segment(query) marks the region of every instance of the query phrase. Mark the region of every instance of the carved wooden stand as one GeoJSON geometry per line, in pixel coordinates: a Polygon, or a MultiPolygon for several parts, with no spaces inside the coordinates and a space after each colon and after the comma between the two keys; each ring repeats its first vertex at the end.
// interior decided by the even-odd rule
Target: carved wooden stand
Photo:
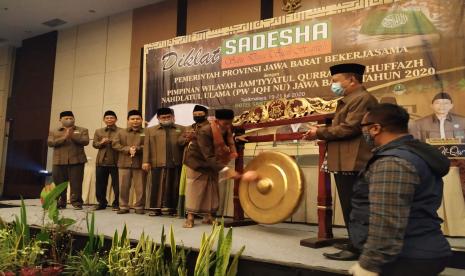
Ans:
{"type": "Polygon", "coordinates": [[[327,171],[320,169],[323,164],[326,152],[326,144],[323,140],[318,142],[319,150],[319,164],[318,187],[317,205],[318,223],[318,238],[310,238],[301,240],[299,245],[315,248],[325,247],[337,243],[342,243],[348,240],[345,238],[333,238],[332,223],[333,213],[332,206],[331,183],[330,175],[327,171]]]}
{"type": "MultiPolygon", "coordinates": [[[[332,218],[333,214],[332,207],[331,182],[329,173],[319,170],[318,181],[318,208],[317,212],[318,218],[318,237],[301,240],[300,245],[315,248],[331,245],[336,242],[342,242],[348,239],[342,239],[334,238],[332,231],[332,218]]],[[[308,122],[317,122],[321,124],[329,124],[334,114],[328,114],[324,115],[320,114],[298,118],[282,120],[263,123],[249,124],[241,126],[243,130],[258,128],[285,125],[308,122]]],[[[244,213],[239,200],[239,181],[237,179],[234,184],[234,213],[233,220],[225,223],[228,226],[241,226],[255,224],[253,221],[244,219],[244,213]]],[[[301,139],[304,133],[290,133],[286,134],[274,134],[255,136],[246,136],[248,142],[261,142],[282,141],[297,140],[301,139]]],[[[243,172],[244,143],[237,144],[238,157],[235,163],[236,170],[241,173],[243,172]]],[[[319,168],[323,165],[326,152],[326,146],[324,141],[318,141],[319,151],[319,168]]]]}
{"type": "MultiPolygon", "coordinates": [[[[225,219],[224,224],[227,227],[233,227],[253,225],[257,223],[252,220],[244,218],[244,212],[241,206],[239,198],[239,186],[240,180],[236,179],[234,182],[233,196],[233,200],[234,212],[232,220],[230,219],[225,219]]],[[[239,173],[243,173],[244,164],[243,160],[244,152],[244,143],[237,143],[236,145],[237,149],[238,157],[235,161],[235,168],[239,173]]]]}

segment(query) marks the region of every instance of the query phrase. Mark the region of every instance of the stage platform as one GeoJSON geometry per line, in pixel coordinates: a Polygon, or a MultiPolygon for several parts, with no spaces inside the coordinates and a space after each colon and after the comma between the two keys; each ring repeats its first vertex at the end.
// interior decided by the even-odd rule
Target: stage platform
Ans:
{"type": "MultiPolygon", "coordinates": [[[[331,247],[316,249],[300,246],[300,239],[316,237],[317,233],[317,226],[291,223],[282,223],[274,225],[256,225],[233,228],[233,252],[237,251],[242,245],[246,245],[241,261],[266,266],[277,265],[283,272],[270,275],[344,275],[355,262],[333,261],[323,258],[322,253],[327,252],[332,253],[338,250],[331,247]],[[301,271],[294,274],[285,272],[286,268],[290,271],[301,271]]],[[[195,251],[199,248],[202,233],[210,231],[211,226],[201,224],[199,219],[193,229],[186,229],[181,226],[185,220],[173,217],[151,217],[147,215],[137,215],[132,212],[128,214],[118,215],[109,208],[108,209],[95,212],[97,232],[110,238],[113,236],[115,229],[121,230],[126,223],[130,238],[137,240],[143,231],[156,241],[160,238],[162,226],[167,230],[172,225],[177,243],[195,251]]],[[[77,211],[69,208],[62,211],[64,216],[74,219],[78,222],[69,229],[78,233],[86,234],[86,213],[92,211],[92,206],[85,206],[83,210],[77,211]]],[[[42,221],[42,210],[39,200],[35,199],[24,200],[27,207],[28,223],[32,225],[40,225],[42,221]]],[[[7,222],[13,221],[15,215],[19,215],[19,200],[5,200],[0,202],[0,217],[7,222]]],[[[448,238],[455,250],[465,251],[465,238],[448,238]]],[[[448,275],[452,276],[465,275],[465,270],[448,268],[442,275],[448,275]]],[[[334,228],[334,234],[338,237],[348,237],[344,228],[334,228]]]]}

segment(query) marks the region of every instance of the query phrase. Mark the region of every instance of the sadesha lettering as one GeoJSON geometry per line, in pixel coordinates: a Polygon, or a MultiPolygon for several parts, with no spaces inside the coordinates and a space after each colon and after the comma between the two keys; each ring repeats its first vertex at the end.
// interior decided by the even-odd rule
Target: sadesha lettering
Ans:
{"type": "Polygon", "coordinates": [[[173,51],[166,54],[162,57],[163,69],[165,71],[169,70],[176,65],[180,68],[197,66],[202,65],[213,64],[218,62],[220,58],[220,48],[215,49],[211,52],[206,52],[204,53],[202,48],[192,48],[187,54],[183,54],[179,56],[176,52],[173,51]]]}
{"type": "Polygon", "coordinates": [[[248,34],[241,36],[235,36],[229,39],[223,40],[223,53],[226,55],[232,55],[267,49],[286,46],[294,44],[308,43],[320,40],[330,39],[330,23],[325,21],[323,22],[314,22],[303,25],[283,28],[260,33],[248,34]]]}

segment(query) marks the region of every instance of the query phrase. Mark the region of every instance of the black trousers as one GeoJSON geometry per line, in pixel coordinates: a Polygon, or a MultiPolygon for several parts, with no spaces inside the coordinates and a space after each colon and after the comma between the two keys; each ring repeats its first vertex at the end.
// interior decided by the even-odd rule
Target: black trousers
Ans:
{"type": "Polygon", "coordinates": [[[414,275],[419,276],[435,276],[442,272],[445,268],[447,264],[448,259],[446,256],[445,258],[425,259],[398,258],[396,261],[387,264],[382,267],[382,271],[379,276],[410,276],[414,275]]]}
{"type": "Polygon", "coordinates": [[[340,201],[341,209],[342,207],[343,216],[346,228],[349,229],[350,215],[352,207],[351,202],[352,197],[353,193],[353,188],[355,183],[357,179],[358,172],[354,172],[354,174],[348,174],[338,173],[334,174],[337,190],[340,201]]]}
{"type": "MultiPolygon", "coordinates": [[[[71,189],[71,196],[70,201],[73,206],[82,206],[83,202],[82,197],[82,186],[84,170],[84,164],[73,164],[71,165],[53,165],[52,174],[53,180],[56,185],[69,181],[69,185],[71,189]]],[[[58,203],[61,206],[66,206],[67,200],[67,194],[66,189],[60,196],[58,203]]]]}
{"type": "Polygon", "coordinates": [[[177,207],[179,195],[179,186],[181,170],[181,166],[177,166],[173,168],[152,168],[152,186],[150,200],[150,209],[168,209],[174,212],[177,207]]]}
{"type": "Polygon", "coordinates": [[[106,196],[107,189],[109,176],[111,175],[111,183],[113,191],[115,196],[113,201],[112,206],[115,207],[119,206],[119,185],[118,168],[115,166],[96,166],[96,196],[99,206],[107,207],[108,203],[106,196]]]}

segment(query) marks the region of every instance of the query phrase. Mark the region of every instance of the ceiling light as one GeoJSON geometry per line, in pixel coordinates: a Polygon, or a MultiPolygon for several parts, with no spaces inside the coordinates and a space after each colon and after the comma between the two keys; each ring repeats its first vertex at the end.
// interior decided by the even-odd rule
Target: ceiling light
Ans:
{"type": "Polygon", "coordinates": [[[55,27],[62,25],[67,23],[67,22],[61,19],[57,18],[50,20],[42,23],[42,24],[52,28],[55,27]]]}

